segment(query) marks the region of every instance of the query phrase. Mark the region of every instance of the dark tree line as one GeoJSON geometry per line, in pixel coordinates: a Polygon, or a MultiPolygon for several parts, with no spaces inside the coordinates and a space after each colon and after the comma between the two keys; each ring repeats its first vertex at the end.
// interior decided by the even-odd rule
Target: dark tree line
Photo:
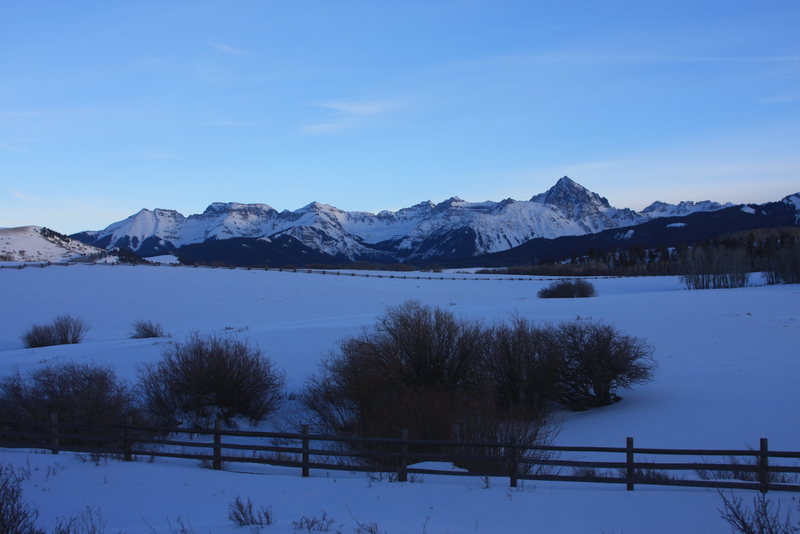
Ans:
{"type": "Polygon", "coordinates": [[[676,275],[692,277],[708,274],[707,280],[698,279],[697,287],[736,287],[747,283],[746,273],[765,272],[768,284],[800,283],[800,228],[786,227],[743,231],[687,246],[649,248],[638,244],[612,250],[591,249],[586,256],[569,258],[560,262],[511,267],[501,271],[511,274],[520,274],[558,276],[617,276],[676,275]],[[709,275],[733,275],[727,277],[709,275]]]}

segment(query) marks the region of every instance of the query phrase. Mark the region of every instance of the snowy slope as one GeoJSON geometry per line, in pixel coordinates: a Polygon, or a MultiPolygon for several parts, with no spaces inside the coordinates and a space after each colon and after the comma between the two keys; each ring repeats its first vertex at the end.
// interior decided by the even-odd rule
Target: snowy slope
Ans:
{"type": "Polygon", "coordinates": [[[25,262],[64,262],[92,255],[105,255],[106,251],[83,243],[48,229],[36,226],[21,227],[0,229],[0,261],[25,262]]]}
{"type": "Polygon", "coordinates": [[[782,198],[782,202],[794,208],[797,212],[796,219],[795,219],[798,224],[800,224],[800,192],[793,194],[788,196],[783,199],[782,198]]]}
{"type": "Polygon", "coordinates": [[[683,216],[697,212],[702,212],[715,211],[734,206],[730,203],[720,204],[716,202],[706,200],[697,202],[689,201],[683,201],[676,205],[658,201],[654,202],[642,210],[642,214],[652,218],[683,216]]]}
{"type": "Polygon", "coordinates": [[[676,206],[656,202],[641,213],[612,207],[606,199],[588,190],[567,177],[563,177],[547,192],[534,196],[528,201],[470,202],[454,197],[437,204],[428,201],[395,212],[385,211],[375,214],[364,212],[346,212],[330,205],[313,202],[297,210],[279,212],[263,204],[213,203],[201,214],[186,216],[171,210],[144,210],[101,231],[84,232],[75,236],[85,242],[103,247],[127,246],[145,256],[161,254],[185,245],[235,237],[269,238],[288,234],[313,250],[354,260],[361,259],[394,260],[433,257],[455,253],[468,256],[507,250],[537,237],[552,238],[568,235],[581,235],[618,227],[635,225],[657,217],[720,209],[724,206],[706,201],[697,203],[683,202],[676,206]]]}
{"type": "MultiPolygon", "coordinates": [[[[538,299],[535,295],[549,280],[445,280],[387,279],[251,270],[76,265],[66,268],[0,270],[5,305],[0,310],[0,377],[35,369],[52,362],[95,362],[112,366],[120,375],[135,381],[138,365],[158,360],[166,345],[191,333],[232,333],[257,345],[286,372],[289,390],[296,393],[337,341],[372,325],[385,307],[411,298],[489,323],[517,315],[535,320],[573,320],[578,316],[604,320],[628,334],[645,338],[654,348],[658,368],[653,382],[623,393],[623,401],[603,409],[561,414],[560,444],[621,446],[629,435],[642,447],[746,448],[766,436],[775,450],[798,450],[800,431],[795,415],[800,399],[797,341],[800,337],[800,286],[776,286],[707,291],[686,291],[673,276],[593,280],[599,297],[588,299],[538,299]],[[83,344],[24,350],[18,337],[27,327],[66,312],[85,319],[91,327],[83,344]],[[142,318],[159,322],[174,336],[170,339],[130,340],[131,323],[142,318]]],[[[529,482],[512,491],[503,479],[482,480],[470,478],[424,477],[421,483],[393,483],[361,474],[312,470],[312,478],[302,479],[296,470],[233,464],[222,473],[204,469],[195,461],[162,459],[125,463],[110,459],[96,465],[85,457],[0,449],[0,462],[11,463],[28,476],[24,484],[25,497],[39,508],[42,525],[51,529],[57,518],[77,514],[88,507],[99,511],[107,523],[106,532],[136,534],[171,531],[179,517],[199,534],[251,532],[234,526],[227,520],[227,506],[238,495],[273,509],[275,523],[261,532],[296,533],[293,522],[325,512],[336,521],[330,531],[358,532],[358,523],[377,523],[380,533],[563,533],[729,534],[730,529],[719,517],[720,499],[714,490],[638,486],[632,493],[617,485],[529,482]]],[[[792,509],[791,495],[767,494],[792,509]]],[[[265,424],[280,427],[283,418],[275,417],[265,424]]],[[[755,494],[742,492],[738,494],[748,503],[755,494]]]]}

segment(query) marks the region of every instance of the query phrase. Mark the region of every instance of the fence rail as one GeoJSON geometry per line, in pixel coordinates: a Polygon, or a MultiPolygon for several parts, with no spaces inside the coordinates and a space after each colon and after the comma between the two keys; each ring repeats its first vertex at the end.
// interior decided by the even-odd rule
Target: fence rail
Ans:
{"type": "Polygon", "coordinates": [[[800,451],[770,451],[767,439],[761,438],[758,449],[676,449],[635,447],[633,438],[627,437],[624,447],[536,445],[507,442],[476,442],[409,439],[405,430],[396,438],[362,437],[311,433],[307,424],[298,433],[249,431],[224,429],[218,420],[213,428],[199,429],[158,428],[133,424],[130,419],[124,423],[106,425],[60,422],[54,413],[49,421],[0,422],[0,447],[46,449],[57,455],[61,451],[116,455],[126,462],[140,456],[200,460],[214,469],[222,469],[225,463],[249,463],[298,468],[303,477],[310,476],[312,470],[335,470],[389,473],[401,483],[416,475],[447,476],[506,477],[513,488],[521,480],[624,484],[629,491],[637,485],[651,485],[800,492],[800,451]],[[463,469],[457,470],[443,469],[436,465],[419,466],[423,462],[451,463],[463,469]],[[726,461],[711,461],[708,457],[722,458],[726,461]]]}
{"type": "Polygon", "coordinates": [[[349,277],[409,280],[456,281],[554,281],[578,277],[585,279],[610,279],[620,277],[613,275],[589,275],[585,276],[551,275],[534,275],[486,274],[478,275],[466,272],[456,272],[459,276],[449,276],[445,273],[434,271],[398,271],[392,272],[367,270],[347,267],[319,269],[314,268],[276,267],[234,266],[224,265],[174,264],[123,264],[67,261],[67,262],[16,263],[9,265],[0,265],[0,269],[12,269],[41,268],[53,266],[65,266],[84,265],[110,267],[125,266],[158,266],[184,268],[195,268],[229,270],[264,271],[349,277]],[[418,274],[421,272],[430,272],[435,274],[418,274]]]}

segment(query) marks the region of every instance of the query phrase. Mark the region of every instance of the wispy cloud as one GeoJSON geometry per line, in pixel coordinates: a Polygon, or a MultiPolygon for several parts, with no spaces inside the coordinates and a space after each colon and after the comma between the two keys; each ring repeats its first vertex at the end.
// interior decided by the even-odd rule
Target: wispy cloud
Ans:
{"type": "Polygon", "coordinates": [[[0,151],[2,151],[20,153],[25,151],[25,149],[21,147],[9,145],[8,144],[0,143],[0,151]]]}
{"type": "Polygon", "coordinates": [[[211,43],[211,46],[215,49],[221,52],[232,55],[249,55],[249,52],[243,49],[230,45],[223,43],[215,42],[217,43],[211,43]]]}
{"type": "Polygon", "coordinates": [[[31,196],[17,190],[9,190],[9,193],[14,197],[21,200],[28,201],[37,201],[40,199],[39,198],[31,196]]]}
{"type": "Polygon", "coordinates": [[[336,116],[329,120],[309,125],[303,128],[306,133],[319,134],[337,132],[347,130],[359,125],[368,118],[394,111],[400,107],[396,101],[364,101],[360,102],[346,101],[334,101],[316,104],[317,107],[333,111],[336,116]]]}

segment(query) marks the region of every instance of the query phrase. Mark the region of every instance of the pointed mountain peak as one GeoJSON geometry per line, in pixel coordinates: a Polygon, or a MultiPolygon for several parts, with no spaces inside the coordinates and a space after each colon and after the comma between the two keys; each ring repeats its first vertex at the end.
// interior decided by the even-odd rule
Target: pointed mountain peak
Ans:
{"type": "Polygon", "coordinates": [[[587,204],[593,204],[603,208],[609,208],[610,206],[606,198],[600,196],[584,187],[566,176],[563,176],[549,189],[544,193],[533,196],[530,201],[534,202],[548,204],[558,207],[567,212],[573,212],[576,205],[587,204]]]}
{"type": "Polygon", "coordinates": [[[565,175],[559,179],[556,183],[554,187],[575,187],[583,189],[585,188],[567,176],[565,175]]]}

